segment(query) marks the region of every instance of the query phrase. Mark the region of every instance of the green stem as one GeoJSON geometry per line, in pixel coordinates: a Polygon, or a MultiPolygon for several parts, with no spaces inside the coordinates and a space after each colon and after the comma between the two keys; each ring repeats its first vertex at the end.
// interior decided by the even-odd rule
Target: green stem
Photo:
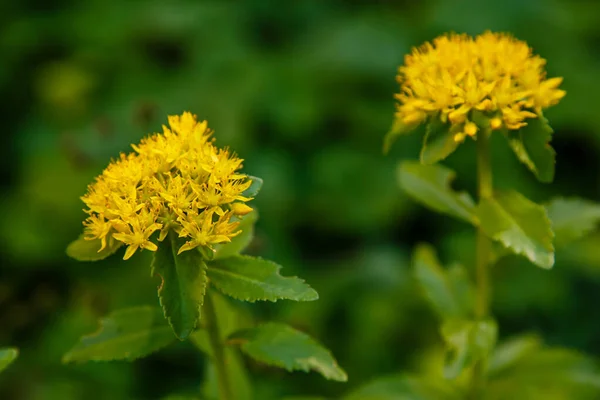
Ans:
{"type": "MultiPolygon", "coordinates": [[[[489,282],[488,274],[491,249],[491,241],[479,227],[477,231],[476,266],[477,296],[476,311],[476,316],[481,319],[486,317],[488,313],[489,293],[489,282]]],[[[477,136],[477,162],[478,192],[479,202],[487,198],[492,197],[493,193],[492,177],[489,144],[489,132],[483,131],[477,136]]]]}
{"type": "Polygon", "coordinates": [[[213,355],[213,360],[216,370],[219,392],[219,396],[220,400],[233,400],[230,383],[226,365],[224,346],[222,341],[217,319],[214,305],[209,292],[205,297],[204,310],[205,325],[208,332],[209,340],[213,355]]]}
{"type": "MultiPolygon", "coordinates": [[[[490,295],[489,270],[491,247],[491,241],[484,233],[481,228],[477,228],[476,253],[476,296],[475,315],[477,319],[481,320],[488,316],[489,310],[490,295]]],[[[479,202],[493,195],[492,174],[491,167],[489,143],[490,139],[490,132],[483,130],[477,135],[477,170],[478,192],[479,202]]],[[[485,376],[485,360],[480,360],[475,364],[473,372],[471,387],[471,399],[478,399],[484,384],[485,376]]]]}

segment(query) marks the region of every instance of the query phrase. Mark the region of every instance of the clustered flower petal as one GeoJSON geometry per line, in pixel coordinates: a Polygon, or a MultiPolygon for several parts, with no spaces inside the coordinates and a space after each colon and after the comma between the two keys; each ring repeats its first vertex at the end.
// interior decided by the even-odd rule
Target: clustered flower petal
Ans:
{"type": "Polygon", "coordinates": [[[563,78],[546,79],[545,60],[533,54],[531,48],[524,42],[516,39],[507,34],[487,32],[474,38],[466,35],[452,34],[440,36],[433,41],[413,50],[411,54],[406,56],[404,65],[399,67],[397,79],[401,86],[401,92],[395,96],[398,100],[396,116],[406,126],[416,126],[431,117],[440,118],[442,122],[451,122],[455,140],[461,142],[466,136],[475,137],[479,128],[470,120],[474,110],[489,116],[490,128],[516,130],[527,125],[526,119],[539,117],[543,109],[557,104],[566,92],[558,88],[563,78]]]}
{"type": "Polygon", "coordinates": [[[87,207],[86,212],[89,216],[84,222],[84,237],[88,240],[100,239],[102,250],[109,244],[119,241],[128,246],[123,259],[129,259],[138,249],[157,250],[157,245],[150,237],[157,231],[157,241],[163,241],[170,231],[188,241],[178,249],[179,253],[201,246],[210,247],[215,244],[230,242],[233,237],[239,234],[237,217],[247,214],[253,210],[244,203],[252,199],[241,194],[253,183],[247,176],[238,172],[242,166],[242,160],[228,150],[215,147],[206,121],[199,122],[192,113],[186,112],[179,116],[168,116],[169,127],[163,126],[163,134],[154,134],[142,140],[140,144],[132,146],[135,151],[111,162],[93,184],[89,185],[87,194],[81,198],[87,207]]]}

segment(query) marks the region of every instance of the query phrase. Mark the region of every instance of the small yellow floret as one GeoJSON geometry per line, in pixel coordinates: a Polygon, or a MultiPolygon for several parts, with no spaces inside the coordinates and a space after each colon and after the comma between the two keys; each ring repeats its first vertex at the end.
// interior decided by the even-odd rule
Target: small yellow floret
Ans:
{"type": "Polygon", "coordinates": [[[454,138],[455,142],[461,143],[462,142],[465,140],[466,134],[462,132],[461,132],[454,134],[454,138]]]}
{"type": "Polygon", "coordinates": [[[473,122],[470,122],[466,123],[464,128],[465,134],[466,134],[472,137],[475,136],[478,130],[478,127],[473,122]]]}
{"type": "Polygon", "coordinates": [[[490,120],[490,126],[492,130],[496,130],[501,128],[502,124],[502,119],[495,117],[490,120]]]}
{"type": "Polygon", "coordinates": [[[109,242],[116,240],[128,245],[124,259],[130,258],[138,249],[157,250],[157,245],[150,238],[155,232],[159,232],[157,240],[162,242],[170,231],[188,241],[177,252],[190,250],[198,246],[210,247],[215,244],[228,242],[239,233],[237,222],[232,217],[246,215],[253,210],[244,203],[252,199],[241,195],[253,183],[246,175],[239,173],[243,161],[227,149],[219,149],[214,146],[206,121],[198,122],[193,114],[186,112],[179,116],[169,116],[169,127],[163,126],[163,133],[149,136],[136,145],[132,145],[135,152],[126,155],[121,154],[119,159],[112,162],[88,189],[88,193],[82,198],[89,216],[84,222],[84,237],[89,240],[100,239],[103,250],[109,242]]]}
{"type": "MultiPolygon", "coordinates": [[[[470,114],[474,111],[488,115],[500,114],[500,119],[494,118],[490,125],[494,129],[504,126],[508,129],[519,129],[526,124],[526,119],[539,117],[543,109],[557,104],[567,92],[558,88],[563,78],[546,79],[545,60],[534,54],[526,43],[518,40],[507,34],[487,32],[474,38],[466,35],[450,34],[441,36],[413,50],[411,54],[406,56],[404,65],[399,67],[397,79],[401,86],[400,93],[395,96],[398,101],[396,116],[405,125],[415,125],[435,116],[456,126],[470,119],[470,114]]],[[[473,137],[473,127],[467,122],[464,133],[473,137]]],[[[457,134],[458,142],[465,138],[457,134]]]]}

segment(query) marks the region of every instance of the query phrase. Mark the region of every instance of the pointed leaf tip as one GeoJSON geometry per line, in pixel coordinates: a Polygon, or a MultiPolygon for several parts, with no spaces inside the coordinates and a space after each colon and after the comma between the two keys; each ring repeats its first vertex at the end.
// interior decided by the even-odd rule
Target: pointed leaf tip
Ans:
{"type": "Polygon", "coordinates": [[[486,235],[502,244],[513,253],[523,255],[533,263],[543,268],[551,268],[554,263],[554,248],[553,244],[554,234],[552,230],[551,223],[545,208],[529,200],[516,191],[496,192],[493,197],[483,199],[480,203],[477,211],[480,221],[481,228],[486,235]]]}
{"type": "Polygon", "coordinates": [[[306,334],[287,325],[279,323],[268,323],[255,328],[239,331],[230,336],[231,343],[239,344],[242,351],[249,356],[260,362],[286,369],[287,371],[300,370],[306,372],[310,370],[316,371],[327,379],[344,382],[348,379],[345,371],[339,367],[336,361],[328,350],[306,334]]]}
{"type": "Polygon", "coordinates": [[[313,301],[318,299],[318,293],[301,279],[296,277],[285,277],[280,275],[281,266],[273,262],[256,257],[238,255],[220,260],[215,260],[209,263],[207,273],[212,284],[223,293],[236,299],[250,302],[267,300],[275,302],[280,299],[285,299],[299,301],[313,301]]]}

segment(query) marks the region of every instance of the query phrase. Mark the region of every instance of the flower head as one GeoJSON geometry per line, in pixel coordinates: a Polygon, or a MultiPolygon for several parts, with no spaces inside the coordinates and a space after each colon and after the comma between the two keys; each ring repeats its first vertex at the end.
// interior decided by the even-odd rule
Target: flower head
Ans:
{"type": "Polygon", "coordinates": [[[243,161],[227,149],[219,149],[214,146],[206,121],[198,122],[195,116],[185,111],[181,116],[169,116],[169,127],[163,126],[163,133],[151,135],[132,147],[135,151],[111,162],[95,182],[88,187],[88,193],[81,198],[87,207],[86,212],[89,216],[84,222],[84,237],[89,240],[100,239],[103,250],[108,242],[119,241],[128,246],[124,259],[130,258],[137,249],[157,250],[157,245],[150,238],[157,231],[157,240],[162,241],[170,231],[187,240],[178,252],[190,250],[198,246],[208,246],[228,242],[240,232],[234,217],[248,214],[252,209],[244,203],[252,199],[242,195],[252,182],[247,176],[239,172],[243,161]]]}
{"type": "Polygon", "coordinates": [[[546,79],[544,68],[545,60],[534,54],[527,44],[506,34],[487,32],[474,38],[466,35],[451,34],[438,37],[431,43],[426,43],[405,57],[405,64],[399,68],[397,79],[401,86],[400,93],[396,95],[398,102],[396,116],[404,126],[416,126],[430,118],[437,118],[454,125],[455,141],[462,141],[466,136],[476,137],[478,128],[472,121],[473,112],[480,112],[487,116],[492,129],[516,130],[528,124],[526,119],[539,117],[543,109],[557,104],[566,92],[558,88],[563,78],[546,79]]]}

